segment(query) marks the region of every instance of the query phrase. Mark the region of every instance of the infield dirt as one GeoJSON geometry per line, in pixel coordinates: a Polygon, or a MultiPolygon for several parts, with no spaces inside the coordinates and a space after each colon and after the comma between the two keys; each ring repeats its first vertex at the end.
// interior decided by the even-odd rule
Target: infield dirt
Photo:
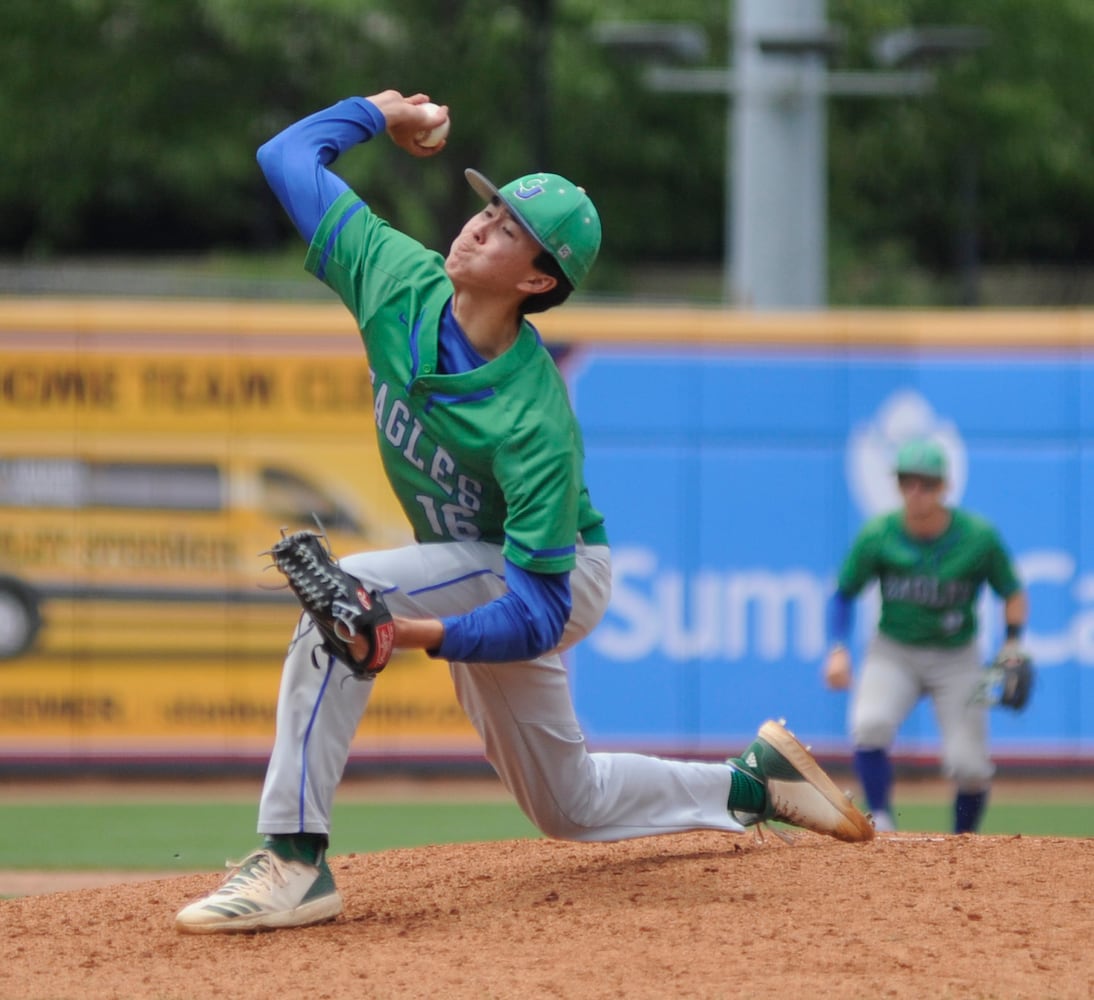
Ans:
{"type": "Polygon", "coordinates": [[[222,873],[193,874],[0,901],[0,996],[6,1000],[256,998],[507,998],[723,998],[792,997],[1089,1000],[1094,996],[1094,839],[891,834],[854,846],[795,831],[794,842],[705,832],[594,845],[528,840],[408,849],[330,859],[347,907],[337,921],[317,927],[237,936],[185,936],[173,929],[174,912],[218,883],[222,873]]]}

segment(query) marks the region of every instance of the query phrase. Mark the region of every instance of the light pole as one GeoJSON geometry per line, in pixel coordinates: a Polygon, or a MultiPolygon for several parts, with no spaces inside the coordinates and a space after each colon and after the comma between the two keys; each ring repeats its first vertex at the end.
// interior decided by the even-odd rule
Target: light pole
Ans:
{"type": "MultiPolygon", "coordinates": [[[[759,310],[823,308],[827,303],[826,99],[833,97],[888,97],[924,94],[934,87],[934,75],[926,69],[830,72],[827,61],[842,46],[842,33],[826,22],[825,0],[730,0],[734,66],[723,68],[678,68],[654,64],[644,74],[647,87],[660,91],[727,97],[723,287],[723,302],[759,310]]],[[[681,55],[686,47],[672,43],[671,25],[645,26],[641,41],[647,53],[661,44],[658,55],[681,55]],[[656,26],[664,32],[659,44],[656,26]]],[[[621,33],[603,42],[641,54],[621,33]]],[[[915,39],[908,36],[888,44],[899,52],[914,47],[915,39]]],[[[955,38],[936,35],[918,41],[952,45],[955,38]]]]}
{"type": "Polygon", "coordinates": [[[730,266],[723,279],[723,301],[753,308],[816,308],[826,303],[826,108],[823,94],[828,55],[836,42],[827,29],[823,0],[736,0],[734,31],[735,101],[728,101],[727,152],[731,198],[724,231],[730,266]]]}

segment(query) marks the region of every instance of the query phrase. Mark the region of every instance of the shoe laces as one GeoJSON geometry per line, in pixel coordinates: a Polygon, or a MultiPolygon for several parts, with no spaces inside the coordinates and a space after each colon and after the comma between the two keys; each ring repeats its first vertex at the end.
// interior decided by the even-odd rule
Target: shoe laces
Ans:
{"type": "Polygon", "coordinates": [[[766,817],[761,814],[744,812],[730,809],[729,811],[732,818],[752,833],[756,845],[766,845],[765,832],[772,834],[784,842],[791,845],[796,843],[796,838],[790,832],[769,824],[768,820],[773,817],[766,817]]]}
{"type": "Polygon", "coordinates": [[[797,843],[797,839],[791,832],[772,825],[764,821],[758,821],[753,827],[753,835],[757,844],[762,845],[766,844],[765,832],[772,834],[780,840],[789,845],[793,845],[797,843]]]}
{"type": "Polygon", "coordinates": [[[222,887],[221,892],[233,892],[250,889],[266,884],[275,884],[281,887],[287,886],[289,878],[285,863],[276,853],[268,849],[260,848],[238,862],[226,861],[226,867],[234,870],[222,887]]]}

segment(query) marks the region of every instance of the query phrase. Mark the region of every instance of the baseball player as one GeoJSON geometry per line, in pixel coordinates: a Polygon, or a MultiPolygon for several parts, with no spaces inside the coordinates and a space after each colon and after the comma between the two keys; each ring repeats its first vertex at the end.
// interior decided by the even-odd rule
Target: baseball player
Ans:
{"type": "Polygon", "coordinates": [[[877,633],[869,644],[851,699],[849,717],[855,767],[877,830],[895,830],[891,804],[892,770],[888,751],[902,722],[922,696],[931,697],[942,740],[942,768],[955,785],[954,832],[976,832],[983,814],[994,769],[989,756],[987,707],[972,698],[984,671],[977,645],[976,599],[985,582],[1004,600],[1005,638],[999,660],[1016,655],[1027,618],[1027,600],[1009,556],[994,527],[979,516],[944,504],[948,467],[943,449],[932,440],[913,440],[899,448],[894,469],[904,507],[865,523],[843,563],[830,607],[831,646],[824,665],[825,682],[834,690],[851,687],[852,667],[848,646],[854,598],[873,580],[879,581],[881,607],[877,633]]]}
{"type": "MultiPolygon", "coordinates": [[[[589,753],[577,722],[560,653],[590,632],[607,608],[611,582],[610,552],[602,516],[593,505],[583,479],[583,445],[561,376],[527,316],[563,302],[588,273],[599,251],[602,225],[586,191],[557,174],[531,173],[499,188],[473,169],[465,175],[483,204],[456,235],[446,256],[430,251],[380,218],[328,167],[344,150],[383,134],[412,156],[434,156],[446,143],[423,147],[420,138],[444,123],[449,109],[428,104],[428,96],[389,91],[344,100],[293,125],[261,147],[257,157],[267,180],[309,246],[305,267],[337,293],[357,321],[371,369],[377,437],[386,473],[418,540],[400,549],[348,555],[339,565],[389,609],[395,648],[420,648],[448,662],[458,700],[482,738],[487,759],[530,819],[549,837],[600,842],[703,828],[733,832],[774,817],[849,841],[870,839],[873,828],[780,723],[766,722],[743,756],[726,763],[671,761],[633,754],[589,753]]],[[[303,615],[284,662],[275,741],[259,806],[258,830],[265,840],[212,894],[180,910],[176,925],[186,932],[220,932],[306,925],[333,918],[344,906],[326,861],[333,797],[377,675],[356,673],[322,646],[322,636],[303,615]]]]}

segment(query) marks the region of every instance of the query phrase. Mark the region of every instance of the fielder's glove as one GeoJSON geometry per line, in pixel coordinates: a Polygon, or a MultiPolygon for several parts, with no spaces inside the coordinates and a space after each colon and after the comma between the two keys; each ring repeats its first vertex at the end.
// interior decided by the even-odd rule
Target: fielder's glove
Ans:
{"type": "Polygon", "coordinates": [[[393,651],[395,630],[392,617],[378,591],[367,591],[358,580],[343,570],[334,560],[324,536],[312,531],[304,530],[283,537],[268,552],[278,570],[286,576],[289,585],[323,637],[321,648],[344,664],[360,679],[370,679],[384,669],[393,651]]]}
{"type": "Polygon", "coordinates": [[[1008,641],[1002,646],[993,663],[992,667],[999,672],[1000,692],[998,698],[998,704],[1016,711],[1025,709],[1031,695],[1034,677],[1033,665],[1030,655],[1015,642],[1008,641]]]}
{"type": "Polygon", "coordinates": [[[1000,705],[1015,711],[1022,711],[1029,702],[1034,680],[1034,671],[1031,657],[1015,640],[1008,640],[1000,649],[992,663],[988,664],[970,699],[971,704],[985,705],[989,707],[1000,705]]]}

